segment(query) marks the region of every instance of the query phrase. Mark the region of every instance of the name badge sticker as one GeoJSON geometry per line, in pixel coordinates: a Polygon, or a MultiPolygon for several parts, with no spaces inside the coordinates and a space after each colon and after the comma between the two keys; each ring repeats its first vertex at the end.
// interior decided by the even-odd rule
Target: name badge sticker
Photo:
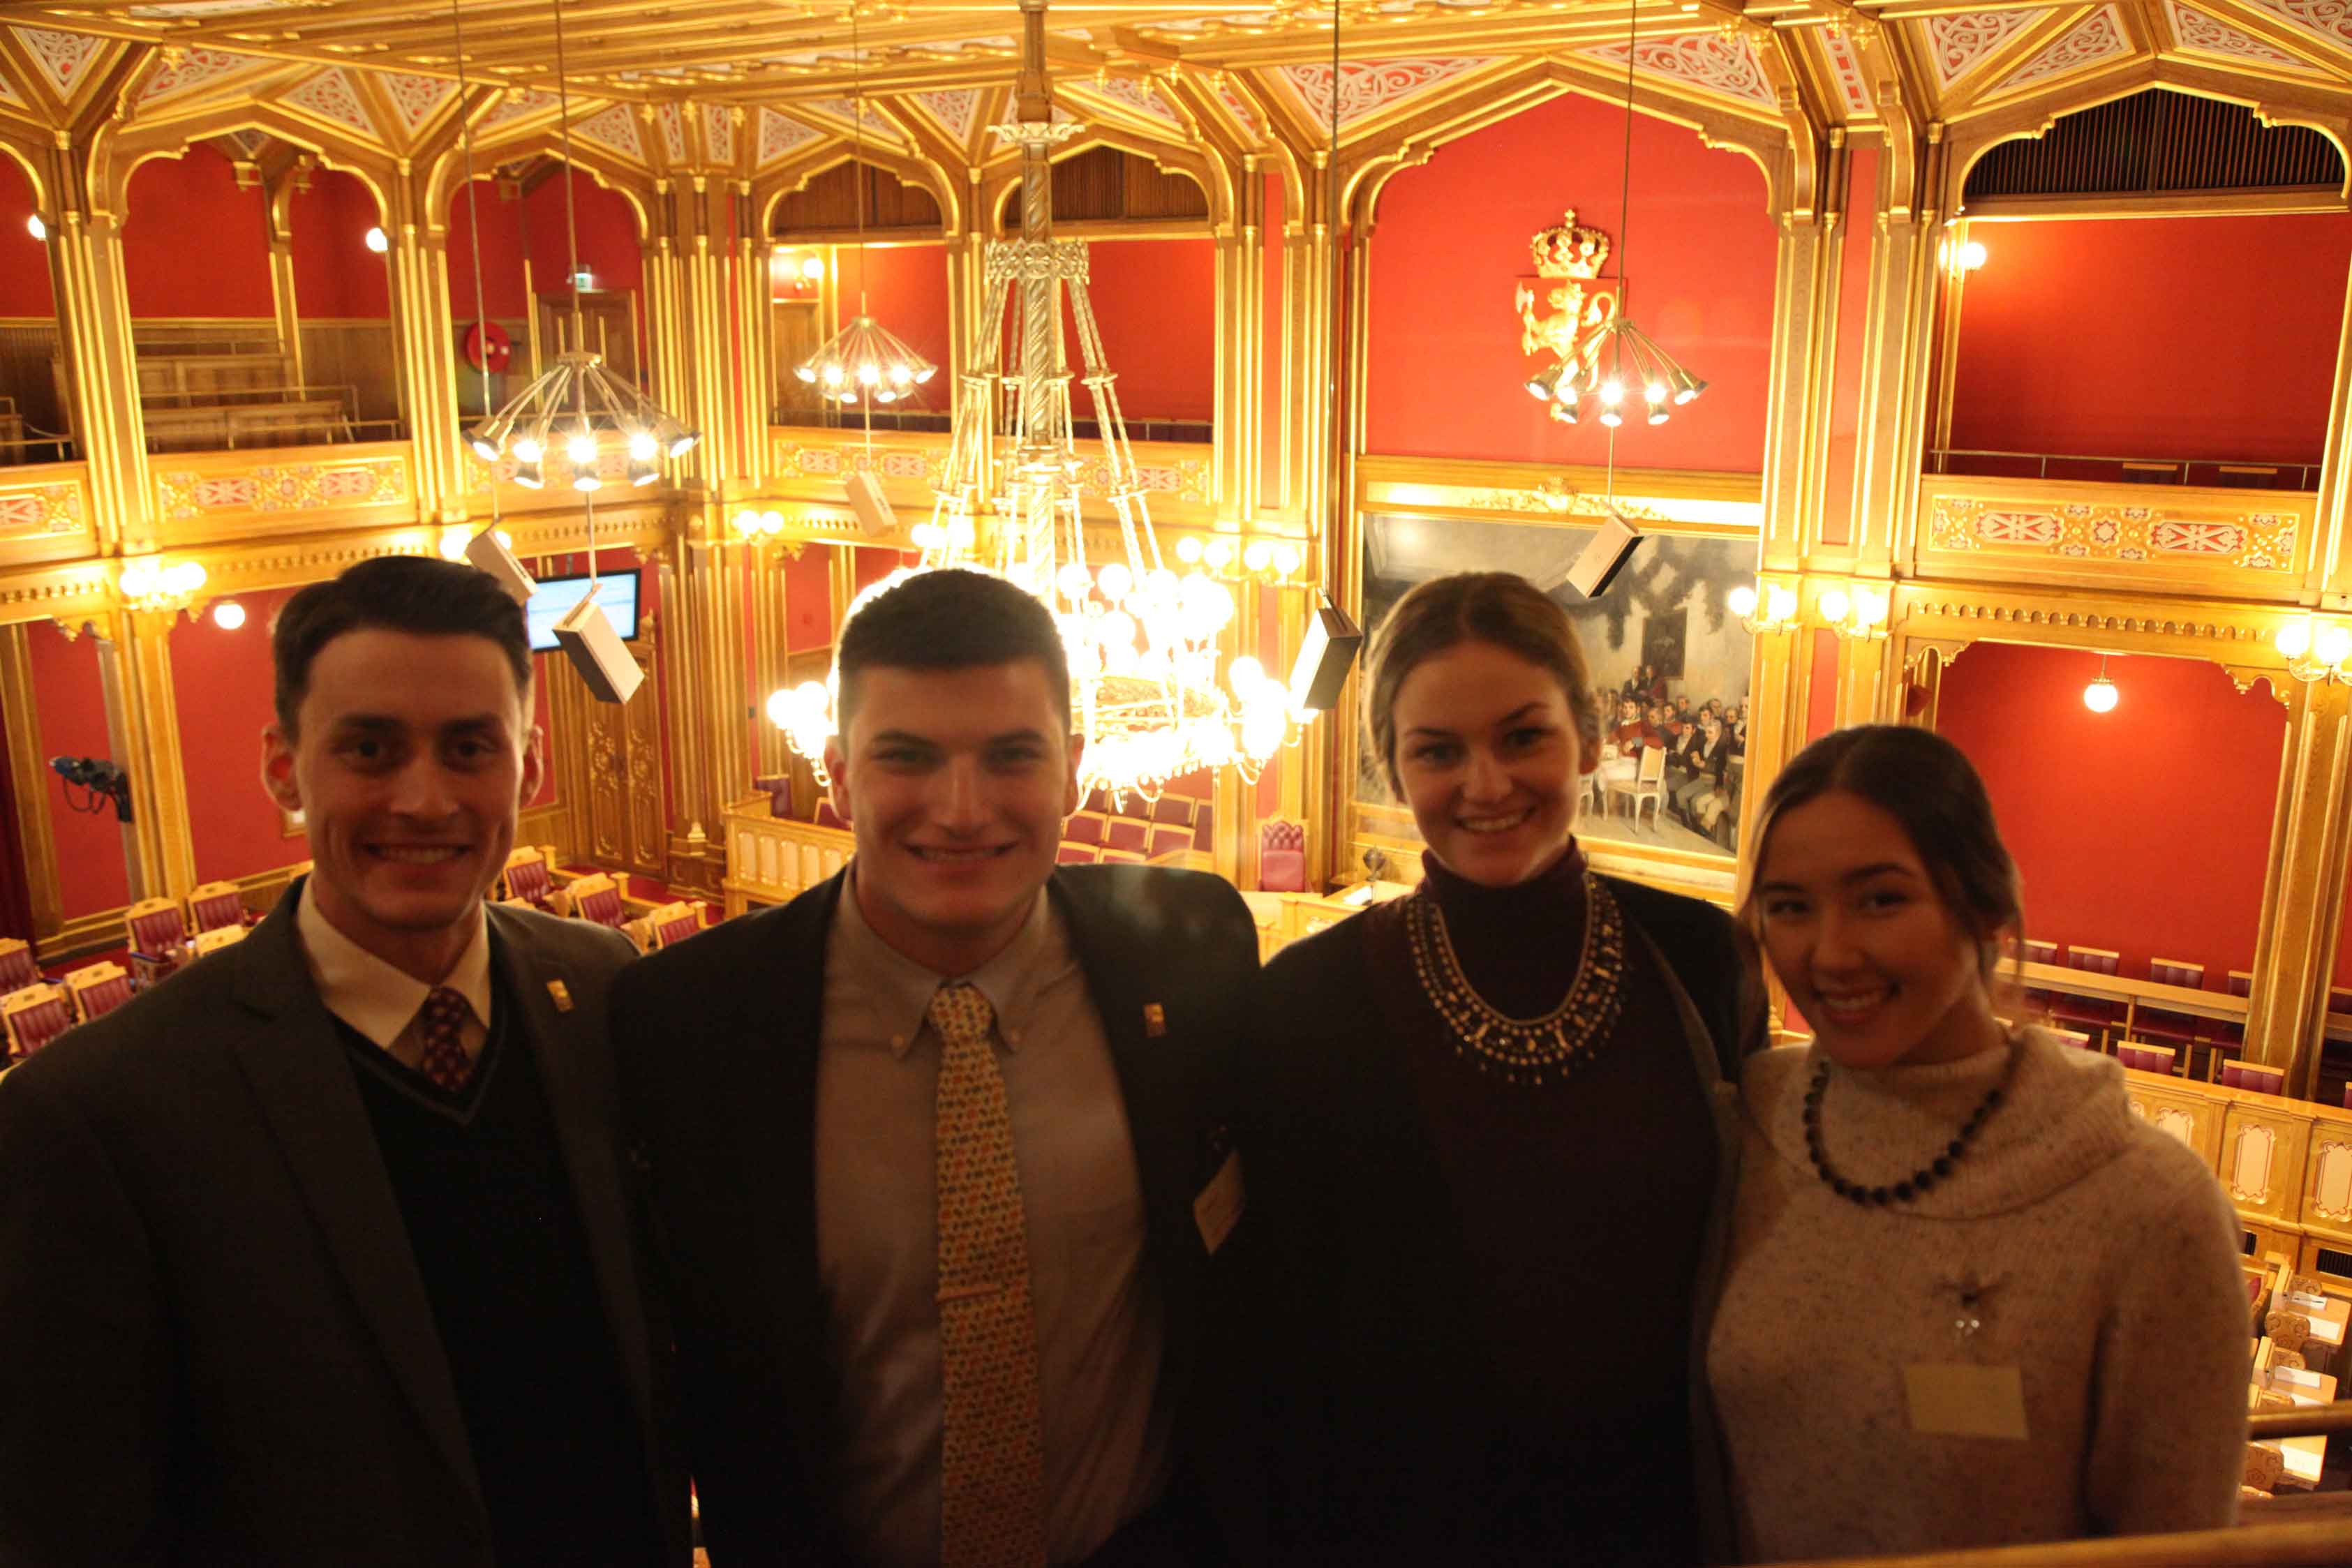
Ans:
{"type": "Polygon", "coordinates": [[[2022,1441],[2029,1437],[2019,1368],[2015,1365],[1997,1366],[1949,1363],[1906,1364],[1904,1374],[1911,1427],[1916,1434],[1985,1437],[2022,1441]]]}
{"type": "Polygon", "coordinates": [[[1221,1249],[1244,1211],[1246,1201],[1240,1155],[1237,1150],[1228,1154],[1213,1177],[1196,1197],[1192,1207],[1204,1246],[1212,1257],[1221,1249]]]}

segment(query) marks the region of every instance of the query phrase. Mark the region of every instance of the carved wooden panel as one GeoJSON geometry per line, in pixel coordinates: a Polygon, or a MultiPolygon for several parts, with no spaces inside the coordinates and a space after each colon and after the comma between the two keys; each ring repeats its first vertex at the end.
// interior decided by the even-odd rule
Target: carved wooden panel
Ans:
{"type": "Polygon", "coordinates": [[[2301,1203],[2305,1152],[2309,1144],[2311,1128],[2307,1115],[2296,1115],[2288,1107],[2294,1103],[2281,1102],[2280,1111],[2243,1103],[2230,1105],[2224,1121],[2218,1172],[2234,1204],[2243,1212],[2289,1219],[2301,1203]]]}

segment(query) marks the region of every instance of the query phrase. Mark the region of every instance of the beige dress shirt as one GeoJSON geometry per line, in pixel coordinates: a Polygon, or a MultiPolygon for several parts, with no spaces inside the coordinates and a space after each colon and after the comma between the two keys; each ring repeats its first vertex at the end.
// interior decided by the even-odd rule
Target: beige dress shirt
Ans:
{"type": "MultiPolygon", "coordinates": [[[[424,1045],[418,1015],[433,988],[367,951],[334,927],[317,908],[307,881],[295,915],[299,943],[321,999],[331,1012],[407,1067],[417,1067],[424,1045]]],[[[478,904],[472,938],[441,984],[458,991],[472,1010],[460,1030],[460,1044],[469,1060],[477,1060],[487,1040],[493,1002],[486,916],[478,904]]]]}
{"type": "Polygon", "coordinates": [[[1042,890],[1028,922],[1004,951],[967,977],[940,977],[888,947],[861,916],[854,885],[845,888],[827,943],[814,1135],[818,1269],[841,1395],[833,1488],[846,1543],[878,1568],[934,1564],[940,1556],[942,1376],[937,1293],[935,1101],[941,1041],[925,1019],[930,998],[946,978],[969,979],[992,1003],[1027,1228],[1039,1354],[1049,1561],[1079,1562],[1162,1493],[1169,1468],[1168,1414],[1155,1399],[1163,1348],[1162,1306],[1147,1261],[1145,1209],[1120,1089],[1101,1024],[1061,919],[1042,890]]]}

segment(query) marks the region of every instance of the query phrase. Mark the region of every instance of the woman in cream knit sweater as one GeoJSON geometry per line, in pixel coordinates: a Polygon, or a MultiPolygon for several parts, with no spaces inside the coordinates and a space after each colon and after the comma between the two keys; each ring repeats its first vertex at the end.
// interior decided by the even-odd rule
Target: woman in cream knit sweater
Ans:
{"type": "Polygon", "coordinates": [[[1746,914],[1815,1040],[1751,1058],[1741,1084],[1748,1124],[1727,1276],[1709,1344],[1708,1373],[1727,1446],[1742,1552],[1749,1560],[1899,1552],[2219,1526],[2231,1521],[2244,1458],[2248,1325],[2231,1208],[2197,1155],[2130,1114],[2118,1064],[1996,1019],[1990,993],[2000,937],[2021,927],[2018,879],[1975,771],[1950,743],[1916,727],[1873,727],[1837,732],[1809,747],[1779,777],[1766,803],[1746,914]]]}

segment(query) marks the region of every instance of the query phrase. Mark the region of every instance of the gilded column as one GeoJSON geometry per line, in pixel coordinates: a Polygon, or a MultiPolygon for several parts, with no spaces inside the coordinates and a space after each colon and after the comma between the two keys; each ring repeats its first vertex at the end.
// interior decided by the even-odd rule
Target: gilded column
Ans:
{"type": "Polygon", "coordinates": [[[122,257],[120,215],[103,209],[100,175],[85,148],[66,147],[51,151],[48,173],[58,209],[47,248],[73,428],[87,473],[101,548],[110,552],[152,549],[152,492],[122,257]]]}
{"type": "Polygon", "coordinates": [[[680,322],[692,422],[703,435],[695,452],[700,488],[714,499],[723,499],[743,475],[741,444],[730,374],[730,291],[727,273],[728,205],[697,175],[688,189],[676,193],[676,229],[682,278],[680,322]]]}
{"type": "Polygon", "coordinates": [[[1869,302],[1863,348],[1862,400],[1857,417],[1857,465],[1850,538],[1854,570],[1873,576],[1887,576],[1911,530],[1930,414],[1932,350],[1942,280],[1933,192],[1942,176],[1940,126],[1919,146],[1897,133],[1909,121],[1897,118],[1880,162],[1868,287],[1869,302]]]}
{"type": "MultiPolygon", "coordinates": [[[[695,426],[697,412],[692,400],[691,355],[685,313],[682,268],[679,258],[677,206],[680,199],[675,179],[659,184],[651,210],[650,230],[643,245],[644,279],[654,401],[685,423],[695,426]]],[[[714,434],[705,429],[694,453],[675,466],[682,470],[704,464],[714,434]]]]}
{"type": "Polygon", "coordinates": [[[2352,483],[2347,483],[2352,457],[2352,277],[2348,277],[2346,308],[2341,319],[2327,435],[2318,483],[2315,517],[2316,546],[2310,584],[2317,589],[2317,602],[2333,611],[2352,610],[2352,483]]]}
{"type": "Polygon", "coordinates": [[[20,847],[35,936],[47,938],[63,925],[63,910],[55,840],[47,812],[48,770],[41,740],[26,624],[0,625],[0,703],[7,714],[5,766],[10,769],[20,847]]]}
{"type": "Polygon", "coordinates": [[[734,182],[728,199],[733,230],[730,261],[735,299],[731,325],[739,395],[736,400],[736,470],[748,487],[758,488],[767,478],[770,459],[768,434],[776,382],[773,308],[767,242],[758,230],[747,183],[734,182]]]}
{"type": "Polygon", "coordinates": [[[409,177],[404,175],[393,185],[388,277],[402,403],[410,421],[419,516],[436,522],[463,520],[466,516],[467,489],[457,392],[456,330],[449,302],[446,231],[424,222],[417,186],[423,176],[409,177]]]}
{"type": "Polygon", "coordinates": [[[272,296],[279,351],[288,364],[289,383],[299,386],[305,382],[299,323],[298,288],[293,256],[289,204],[295,186],[298,166],[289,166],[280,176],[276,187],[268,191],[264,205],[266,235],[269,251],[272,296]]]}
{"type": "Polygon", "coordinates": [[[2247,1026],[2248,1055],[2286,1071],[2285,1092],[2308,1099],[2315,1090],[2328,990],[2342,912],[2348,848],[2352,839],[2352,687],[2333,681],[2298,685],[2290,697],[2288,736],[2273,820],[2247,1026]]]}
{"type": "MultiPolygon", "coordinates": [[[[1809,654],[1812,628],[1801,619],[1792,625],[1761,632],[1754,637],[1753,708],[1751,712],[1743,782],[1739,841],[1752,852],[1753,837],[1762,801],[1777,774],[1803,742],[1806,716],[1798,673],[1809,654]]],[[[1801,585],[1783,580],[1780,586],[1801,590],[1801,585]]]]}
{"type": "Polygon", "coordinates": [[[1817,488],[1808,481],[1816,467],[1811,460],[1821,411],[1816,407],[1822,345],[1820,323],[1835,248],[1826,244],[1823,224],[1817,214],[1782,217],[1778,247],[1763,479],[1762,565],[1769,570],[1799,568],[1811,521],[1807,503],[1817,498],[1817,488]]]}
{"type": "Polygon", "coordinates": [[[111,616],[111,661],[122,722],[118,755],[129,776],[135,817],[129,838],[134,847],[131,897],[165,896],[182,900],[196,883],[168,636],[179,612],[122,610],[111,616]]]}

